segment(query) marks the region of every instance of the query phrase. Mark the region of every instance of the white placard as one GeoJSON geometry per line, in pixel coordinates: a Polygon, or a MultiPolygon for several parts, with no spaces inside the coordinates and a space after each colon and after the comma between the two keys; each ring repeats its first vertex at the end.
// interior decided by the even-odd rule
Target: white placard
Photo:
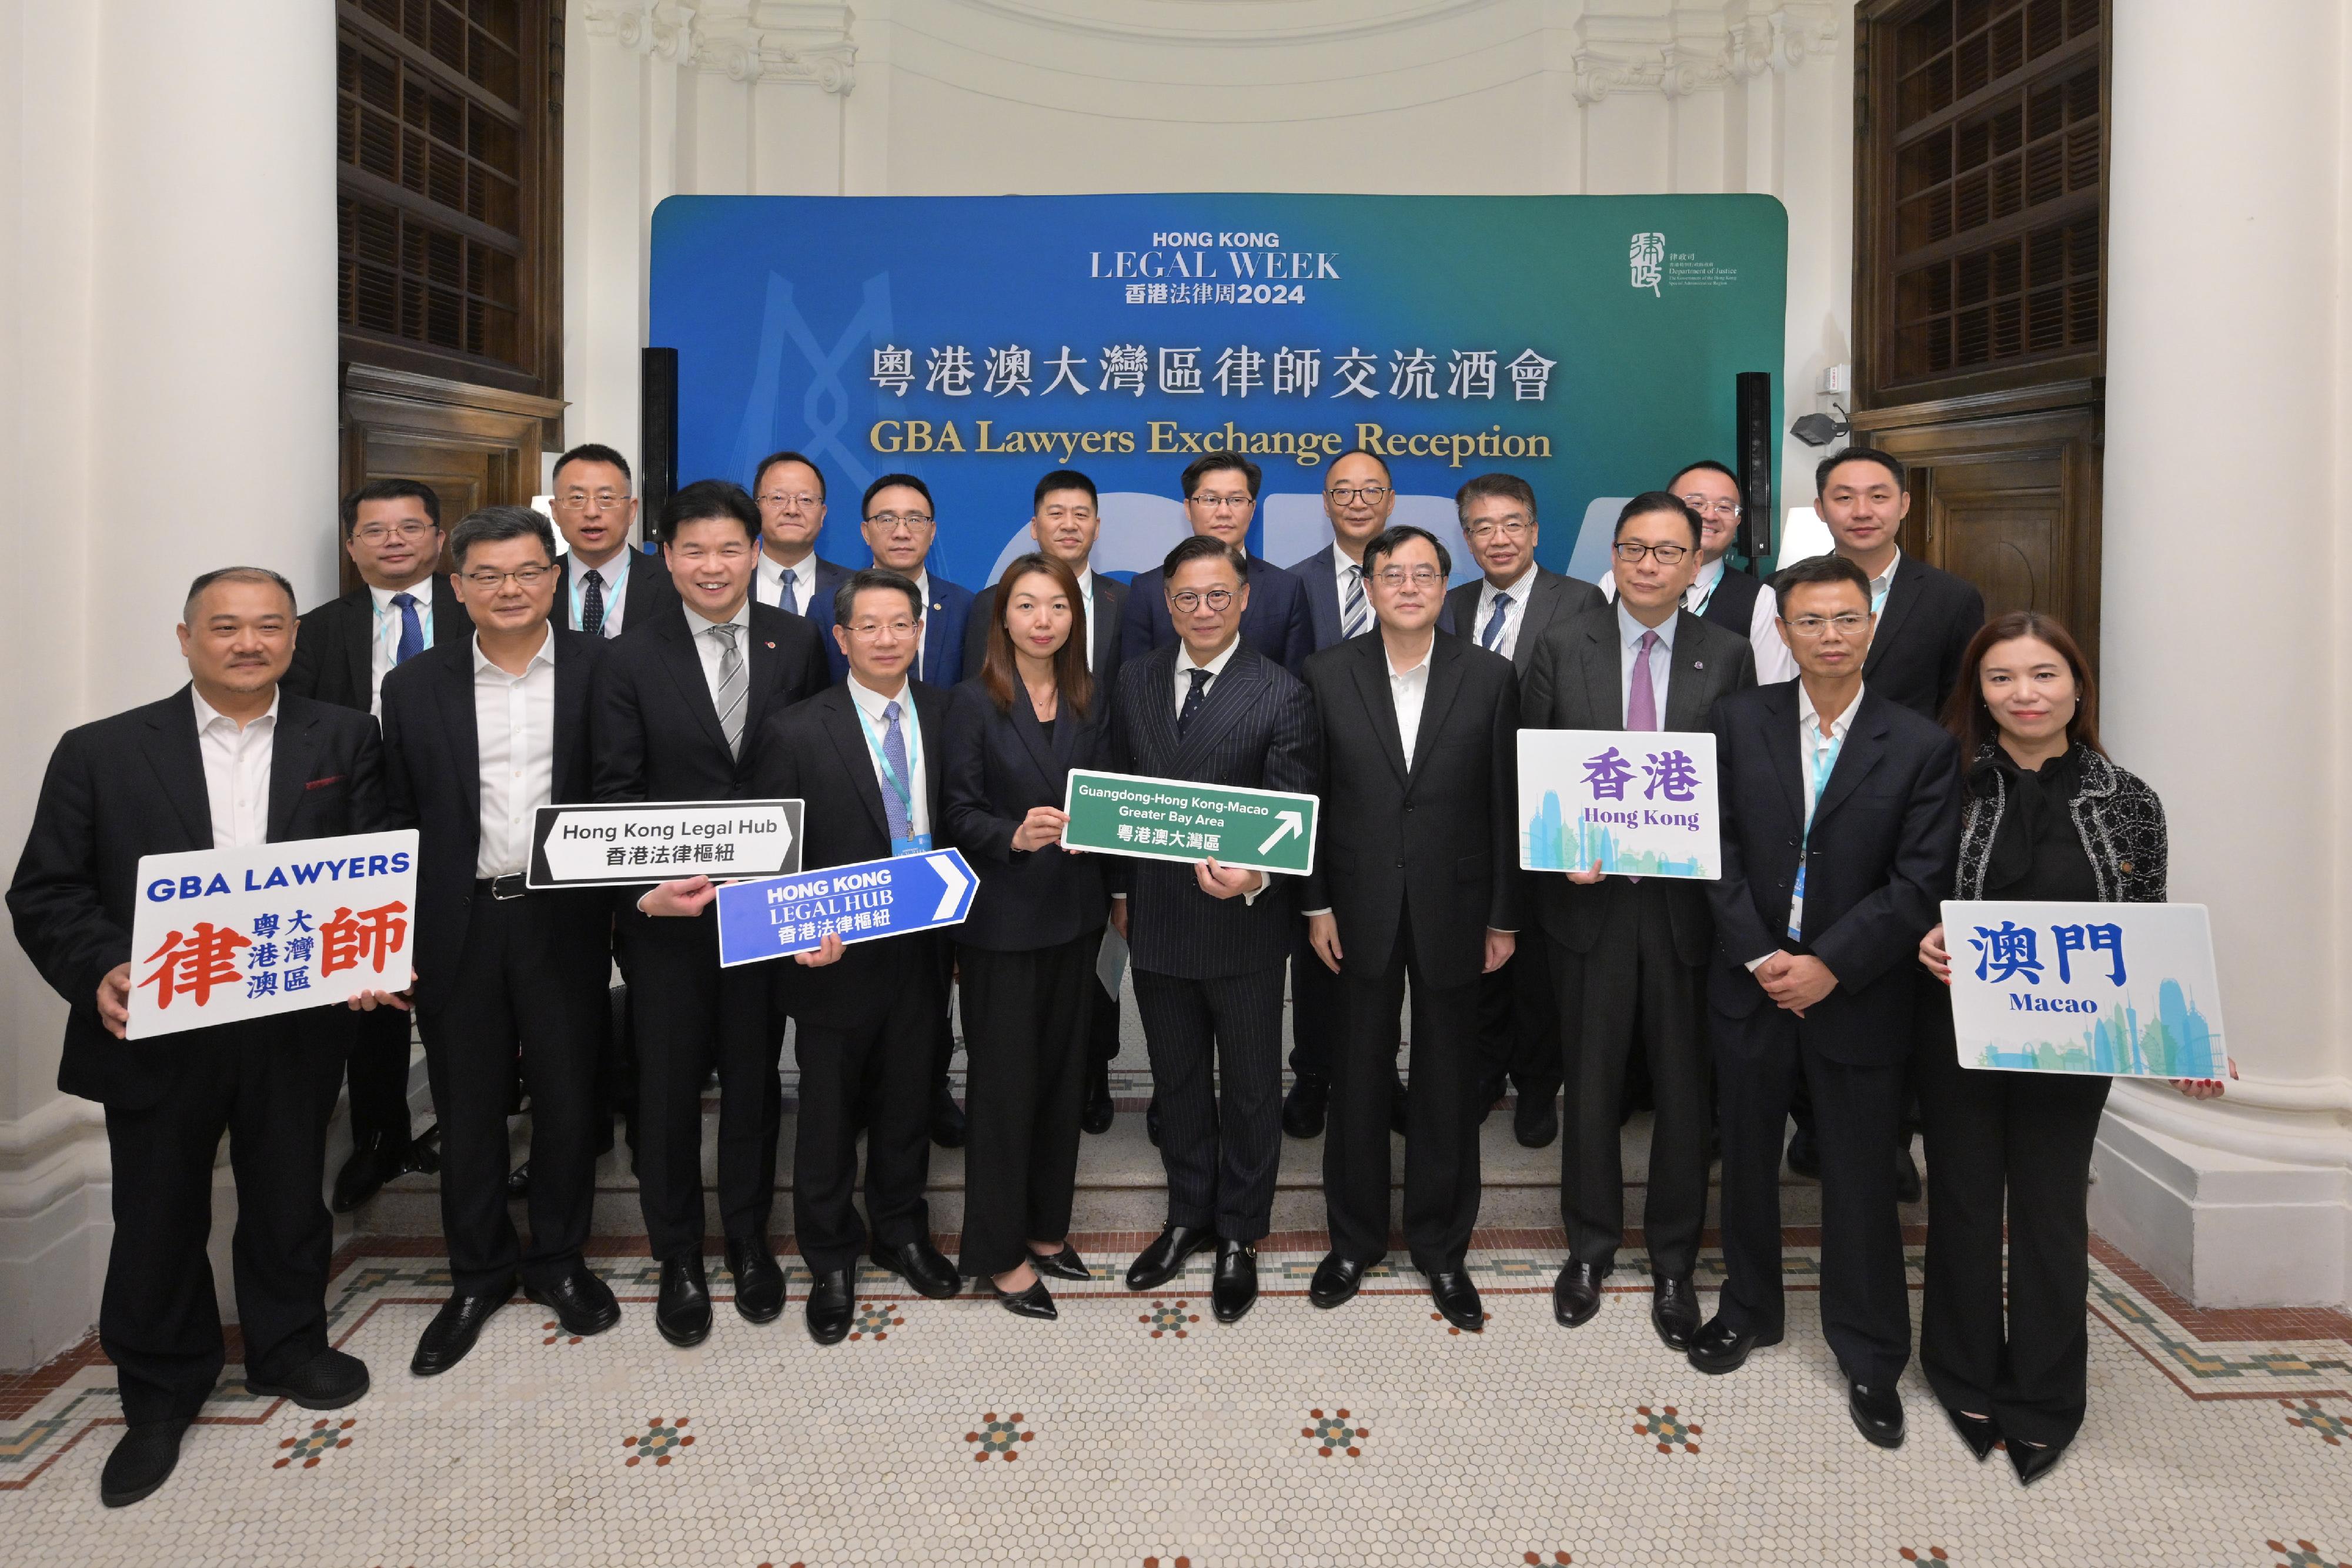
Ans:
{"type": "Polygon", "coordinates": [[[2203,904],[1948,901],[1942,905],[1946,947],[1951,957],[1953,1016],[1960,1065],[1968,1068],[2176,1079],[2223,1079],[2227,1057],[2207,909],[2203,904]]]}
{"type": "Polygon", "coordinates": [[[1606,873],[1711,880],[1721,876],[1714,737],[1708,732],[1592,730],[1522,730],[1517,737],[1520,867],[1542,871],[1586,870],[1597,862],[1606,873]]]}
{"type": "Polygon", "coordinates": [[[738,879],[793,873],[800,869],[802,800],[698,801],[553,805],[537,808],[534,820],[534,849],[525,881],[533,889],[603,885],[638,885],[700,874],[738,879]]]}

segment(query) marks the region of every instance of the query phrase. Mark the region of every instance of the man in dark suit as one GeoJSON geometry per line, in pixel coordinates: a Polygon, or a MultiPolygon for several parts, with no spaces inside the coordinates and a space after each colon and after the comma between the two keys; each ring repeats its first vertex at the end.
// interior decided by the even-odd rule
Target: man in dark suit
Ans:
{"type": "MultiPolygon", "coordinates": [[[[1239,454],[1217,451],[1195,459],[1183,472],[1181,481],[1187,521],[1194,535],[1214,538],[1243,552],[1263,479],[1259,466],[1239,454]]],[[[1247,556],[1251,606],[1240,627],[1241,641],[1252,650],[1297,674],[1316,645],[1304,589],[1296,577],[1259,557],[1247,556]]],[[[1166,608],[1165,585],[1157,570],[1136,575],[1124,606],[1120,634],[1123,661],[1131,662],[1151,652],[1177,645],[1181,639],[1166,608]]]]}
{"type": "MultiPolygon", "coordinates": [[[[1112,921],[1130,943],[1134,986],[1162,1117],[1161,1153],[1169,1181],[1168,1224],[1127,1273],[1130,1290],[1153,1291],[1181,1273],[1191,1255],[1213,1244],[1217,1253],[1211,1303],[1219,1322],[1235,1322],[1255,1301],[1255,1242],[1268,1233],[1279,1154],[1279,1041],[1284,968],[1297,917],[1292,888],[1261,872],[1227,868],[1213,858],[1193,863],[1137,859],[1116,868],[1112,921]]],[[[1180,542],[1162,562],[1163,606],[1181,641],[1124,664],[1113,713],[1113,754],[1120,772],[1297,793],[1317,789],[1314,702],[1297,679],[1240,639],[1249,603],[1248,567],[1237,548],[1207,532],[1180,542]]]]}
{"type": "Polygon", "coordinates": [[[1725,463],[1704,458],[1685,466],[1671,478],[1666,488],[1699,515],[1703,527],[1702,558],[1696,577],[1685,592],[1683,607],[1692,613],[1749,640],[1759,684],[1796,678],[1796,666],[1777,630],[1777,605],[1770,589],[1755,575],[1731,566],[1727,556],[1737,538],[1742,508],[1738,474],[1725,463]]]}
{"type": "MultiPolygon", "coordinates": [[[[284,687],[294,695],[369,713],[379,712],[379,688],[390,669],[438,644],[464,643],[471,629],[467,615],[437,568],[444,545],[436,495],[415,480],[387,479],[371,482],[342,500],[341,520],[345,550],[363,580],[361,586],[302,616],[284,687]]],[[[427,1138],[412,1138],[408,1092],[411,1050],[410,1019],[404,1011],[386,1008],[360,1019],[347,1068],[353,1150],[336,1177],[331,1206],[336,1213],[352,1213],[400,1174],[433,1167],[427,1138]]]]}
{"type": "Polygon", "coordinates": [[[1302,895],[1314,955],[1339,979],[1339,1014],[1323,1169],[1332,1246],[1310,1284],[1314,1305],[1330,1309],[1351,1298],[1387,1249],[1397,1019],[1411,979],[1412,1066],[1407,1101],[1404,1236],[1442,1316],[1464,1333],[1483,1331],[1481,1300],[1463,1265],[1480,1202],[1474,1005],[1478,977],[1502,966],[1517,939],[1519,883],[1515,868],[1517,681],[1507,661],[1437,632],[1451,559],[1426,530],[1397,526],[1372,537],[1361,558],[1379,634],[1354,637],[1309,659],[1307,678],[1321,732],[1322,849],[1302,895]]]}
{"type": "MultiPolygon", "coordinates": [[[[777,1068],[782,1032],[764,973],[718,967],[714,883],[701,876],[673,880],[620,901],[616,936],[630,977],[629,1006],[637,1055],[640,1197],[652,1251],[662,1266],[656,1326],[675,1345],[698,1344],[710,1332],[711,1312],[702,1257],[701,1094],[714,1061],[721,1087],[717,1166],[719,1207],[738,1312],[752,1322],[773,1322],[785,1305],[784,1282],[767,1238],[782,1104],[777,1068]]],[[[740,486],[703,480],[682,487],[663,508],[664,556],[680,601],[605,651],[593,691],[594,795],[601,801],[711,801],[747,799],[766,718],[825,686],[825,665],[810,622],[749,599],[755,570],[758,509],[740,486]]]]}
{"type": "Polygon", "coordinates": [[[779,451],[762,459],[756,469],[753,494],[761,514],[761,554],[753,598],[806,618],[818,630],[837,681],[844,672],[832,636],[834,595],[851,570],[816,556],[815,547],[826,513],[827,483],[813,460],[794,451],[779,451]]]}
{"type": "MultiPolygon", "coordinates": [[[[1522,477],[1500,472],[1474,476],[1456,491],[1457,517],[1482,578],[1451,590],[1447,606],[1456,633],[1511,661],[1523,685],[1547,629],[1606,602],[1595,584],[1550,571],[1535,561],[1539,523],[1535,491],[1522,477]]],[[[1543,941],[1520,942],[1505,966],[1482,978],[1478,1003],[1480,1043],[1484,1064],[1478,1095],[1482,1112],[1502,1097],[1507,1085],[1517,1089],[1514,1135],[1524,1147],[1546,1147],[1557,1135],[1561,1062],[1555,999],[1543,941]]],[[[1534,897],[1533,873],[1521,873],[1526,902],[1534,897]]]]}
{"type": "Polygon", "coordinates": [[[192,681],[171,697],[69,730],[54,749],[7,899],[16,939],[41,976],[69,1005],[58,1089],[103,1105],[110,1159],[113,1238],[100,1312],[100,1342],[114,1369],[127,1426],[101,1473],[100,1500],[110,1507],[138,1502],[169,1479],[182,1441],[226,1364],[208,1253],[215,1158],[226,1130],[237,1198],[236,1287],[248,1390],[323,1411],[351,1404],[368,1391],[366,1366],[329,1345],[325,1299],[333,1222],[321,1198],[325,1136],[352,1032],[352,1013],[327,1007],[207,1027],[135,1045],[124,1039],[137,954],[131,947],[140,857],[373,831],[384,827],[376,724],[363,712],[305,699],[280,687],[295,647],[295,599],[283,578],[257,568],[230,568],[195,580],[178,632],[192,681]]]}
{"type": "Polygon", "coordinates": [[[601,1333],[620,1319],[614,1293],[582,1261],[593,1203],[597,1054],[606,1026],[612,902],[604,889],[532,891],[525,887],[537,808],[590,799],[593,765],[589,736],[589,690],[605,640],[548,626],[556,578],[553,529],[531,508],[504,505],[472,513],[451,536],[457,588],[477,626],[473,637],[437,647],[395,670],[383,693],[387,797],[394,823],[418,829],[416,1010],[442,1133],[441,1208],[453,1292],[421,1336],[410,1366],[416,1375],[436,1375],[460,1362],[518,1282],[574,1336],[601,1333]],[[522,1247],[507,1207],[507,1116],[518,1053],[531,1098],[530,1246],[522,1247]]]}
{"type": "Polygon", "coordinates": [[[1959,800],[1958,746],[1947,732],[1867,686],[1862,671],[1871,632],[1869,580],[1853,562],[1834,554],[1801,561],[1775,578],[1780,612],[1801,678],[1727,696],[1715,710],[1724,874],[1711,888],[1717,944],[1708,977],[1709,1016],[1721,1092],[1722,1232],[1727,1276],[1717,1315],[1694,1338],[1688,1359],[1702,1373],[1727,1373],[1784,1333],[1779,1173],[1783,1127],[1796,1082],[1809,1084],[1816,1111],[1822,1174],[1822,1315],[1825,1335],[1850,1384],[1849,1413],[1866,1439],[1890,1448],[1904,1439],[1904,1411],[1895,1384],[1909,1356],[1909,1322],[1894,1169],[1906,1060],[1912,1043],[1913,956],[1953,880],[1959,800]]]}
{"type": "MultiPolygon", "coordinates": [[[[844,946],[837,935],[774,971],[774,983],[795,1024],[801,1085],[793,1164],[795,1237],[814,1279],[805,1311],[809,1333],[820,1345],[840,1343],[851,1327],[858,1256],[867,1234],[853,1203],[860,1130],[867,1140],[865,1188],[874,1260],[932,1299],[957,1295],[962,1280],[930,1240],[927,1200],[929,1040],[946,1005],[942,933],[921,931],[844,946]]],[[[833,635],[850,663],[849,679],[768,720],[755,778],[761,798],[803,800],[803,868],[813,870],[945,847],[938,744],[947,697],[908,675],[923,641],[922,596],[903,574],[875,568],[854,573],[839,591],[833,635]]]]}
{"type": "MultiPolygon", "coordinates": [[[[1652,1325],[1670,1349],[1686,1350],[1699,1320],[1692,1282],[1706,1203],[1710,1107],[1702,986],[1713,936],[1706,883],[1693,880],[1603,874],[1599,865],[1533,875],[1556,995],[1569,1113],[1562,1150],[1560,1202],[1570,1251],[1553,1288],[1556,1321],[1573,1328],[1592,1318],[1624,1233],[1620,1109],[1630,1061],[1645,1059],[1654,1103],[1643,1226],[1653,1280],[1652,1325]]],[[[1701,558],[1699,517],[1671,493],[1652,491],[1627,502],[1616,524],[1612,551],[1617,602],[1545,631],[1526,682],[1523,727],[1554,730],[1699,731],[1722,695],[1754,685],[1753,658],[1744,637],[1696,617],[1681,602],[1701,558]]]]}
{"type": "MultiPolygon", "coordinates": [[[[1082,472],[1063,468],[1045,475],[1034,487],[1030,531],[1040,550],[1066,564],[1079,586],[1087,634],[1087,661],[1097,692],[1115,693],[1119,664],[1121,613],[1129,586],[1091,570],[1090,558],[1099,529],[1098,495],[1093,480],[1082,472]]],[[[1081,1124],[1087,1134],[1107,1133],[1115,1119],[1107,1068],[1120,1048],[1120,1008],[1118,995],[1097,985],[1093,989],[1091,1050],[1081,1124]]],[[[997,587],[992,583],[977,594],[965,632],[963,669],[967,678],[979,673],[984,664],[988,637],[998,618],[997,587]]]]}
{"type": "Polygon", "coordinates": [[[627,537],[637,514],[629,464],[620,453],[608,446],[591,443],[572,448],[559,458],[554,472],[553,515],[566,543],[551,615],[551,625],[614,639],[636,626],[662,619],[664,608],[677,601],[677,591],[659,557],[632,547],[627,537]]]}

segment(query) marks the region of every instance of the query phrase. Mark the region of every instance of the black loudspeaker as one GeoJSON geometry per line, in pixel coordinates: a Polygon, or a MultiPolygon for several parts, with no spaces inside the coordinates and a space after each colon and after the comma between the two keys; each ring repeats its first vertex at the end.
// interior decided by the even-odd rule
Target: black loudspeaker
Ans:
{"type": "Polygon", "coordinates": [[[641,350],[641,417],[639,452],[642,535],[647,543],[659,542],[661,512],[677,486],[677,350],[673,348],[646,348],[641,350]]]}
{"type": "Polygon", "coordinates": [[[1769,372],[1739,372],[1736,378],[1737,461],[1742,511],[1738,544],[1740,552],[1753,564],[1772,551],[1774,545],[1772,522],[1773,462],[1772,378],[1769,372]]]}

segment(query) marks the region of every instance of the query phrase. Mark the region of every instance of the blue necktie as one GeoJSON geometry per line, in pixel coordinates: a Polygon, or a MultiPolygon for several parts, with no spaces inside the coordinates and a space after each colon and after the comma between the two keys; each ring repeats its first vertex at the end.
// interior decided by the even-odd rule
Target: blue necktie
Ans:
{"type": "Polygon", "coordinates": [[[1505,626],[1507,611],[1513,600],[1507,592],[1497,592],[1490,619],[1480,636],[1480,645],[1489,651],[1497,651],[1505,626]]]}
{"type": "Polygon", "coordinates": [[[779,606],[785,613],[799,614],[796,588],[796,573],[787,569],[782,574],[782,585],[778,602],[779,606]]]}
{"type": "Polygon", "coordinates": [[[1177,734],[1181,739],[1204,699],[1205,692],[1212,672],[1205,668],[1194,667],[1185,671],[1192,682],[1176,720],[1177,734]]]}
{"type": "MultiPolygon", "coordinates": [[[[911,793],[912,783],[904,736],[900,726],[901,706],[895,701],[887,704],[883,711],[886,726],[882,748],[884,758],[898,781],[911,793]]],[[[905,799],[886,781],[883,792],[887,827],[894,843],[912,836],[909,813],[910,799],[905,799]]]]}
{"type": "Polygon", "coordinates": [[[401,611],[402,623],[394,659],[395,665],[424,651],[425,643],[416,599],[411,593],[403,592],[393,595],[392,603],[401,611]]]}

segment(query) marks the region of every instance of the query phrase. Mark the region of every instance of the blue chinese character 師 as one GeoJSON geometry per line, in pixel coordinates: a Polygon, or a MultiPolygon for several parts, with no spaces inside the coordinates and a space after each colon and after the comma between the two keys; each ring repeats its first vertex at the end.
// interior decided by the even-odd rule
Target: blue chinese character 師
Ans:
{"type": "Polygon", "coordinates": [[[1979,925],[1968,941],[1979,956],[1975,972],[1977,978],[1997,983],[2021,976],[2029,984],[2039,985],[2042,966],[2037,956],[2036,932],[2031,927],[2021,927],[2012,921],[2004,920],[1997,929],[1979,925]]]}
{"type": "Polygon", "coordinates": [[[1656,799],[1662,793],[1667,801],[1685,803],[1695,800],[1698,774],[1695,764],[1685,752],[1676,749],[1662,752],[1645,759],[1643,766],[1649,781],[1643,790],[1644,799],[1656,799]]]}
{"type": "Polygon", "coordinates": [[[1595,798],[1622,800],[1626,785],[1634,776],[1634,770],[1615,747],[1612,746],[1602,753],[1589,758],[1585,764],[1585,783],[1591,788],[1595,798]]]}
{"type": "Polygon", "coordinates": [[[2108,953],[2111,962],[2109,983],[2120,987],[2126,981],[2126,970],[2122,947],[2123,935],[2119,925],[2094,923],[2085,925],[2053,926],[2062,981],[2071,981],[2069,954],[2079,952],[2087,954],[2108,953]]]}

